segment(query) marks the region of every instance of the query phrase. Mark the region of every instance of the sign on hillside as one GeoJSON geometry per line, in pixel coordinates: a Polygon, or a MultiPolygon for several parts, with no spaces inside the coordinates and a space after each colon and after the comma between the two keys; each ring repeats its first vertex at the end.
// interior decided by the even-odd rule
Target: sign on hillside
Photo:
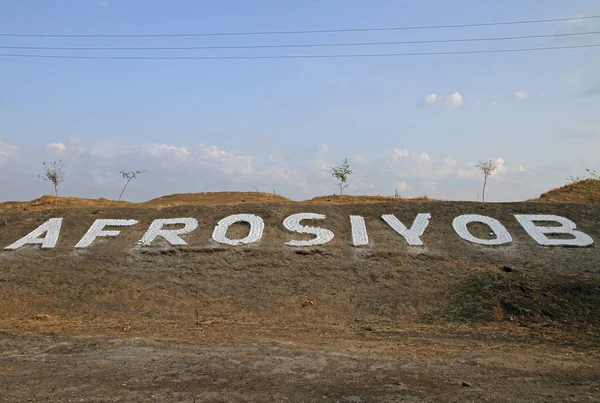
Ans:
{"type": "MultiPolygon", "coordinates": [[[[592,245],[594,241],[589,235],[577,229],[576,224],[572,221],[559,215],[537,214],[514,214],[514,217],[530,237],[541,246],[558,246],[583,247],[592,245]]],[[[494,246],[510,244],[513,240],[512,236],[506,228],[499,220],[485,215],[466,214],[455,217],[452,222],[452,227],[456,235],[467,242],[481,245],[494,246]],[[469,229],[469,225],[477,223],[488,227],[490,236],[484,239],[474,235],[469,229]]],[[[235,246],[256,243],[262,241],[265,225],[263,219],[256,214],[234,214],[221,219],[214,228],[211,239],[217,243],[235,246]],[[246,237],[233,239],[227,235],[230,226],[237,223],[244,223],[250,227],[246,237]]],[[[151,246],[157,238],[161,238],[171,245],[188,245],[181,236],[193,232],[198,226],[197,219],[189,217],[178,218],[155,219],[137,244],[141,246],[151,246]]],[[[326,220],[326,215],[314,213],[296,213],[283,219],[283,227],[292,234],[309,234],[313,238],[300,240],[291,239],[283,244],[293,247],[308,247],[327,244],[334,239],[335,235],[332,231],[323,227],[304,225],[301,221],[310,220],[326,220]]],[[[431,218],[430,213],[418,213],[409,226],[402,222],[394,214],[384,214],[380,218],[409,245],[417,247],[425,245],[421,238],[427,229],[431,218]]],[[[51,218],[25,236],[4,248],[8,250],[15,250],[28,245],[39,245],[44,249],[54,248],[59,240],[63,218],[51,218]]],[[[98,237],[116,237],[122,232],[118,228],[134,226],[139,222],[134,219],[99,219],[94,221],[85,234],[74,246],[74,248],[89,248],[98,237]]],[[[363,216],[349,215],[348,222],[351,232],[351,244],[356,247],[364,247],[369,245],[369,238],[367,226],[363,216]]]]}

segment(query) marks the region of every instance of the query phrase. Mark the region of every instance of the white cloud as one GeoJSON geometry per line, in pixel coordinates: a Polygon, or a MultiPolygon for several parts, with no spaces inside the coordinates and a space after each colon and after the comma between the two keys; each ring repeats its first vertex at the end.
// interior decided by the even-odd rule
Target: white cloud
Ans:
{"type": "Polygon", "coordinates": [[[366,158],[360,154],[355,154],[350,157],[350,162],[361,165],[369,164],[366,158]]]}
{"type": "Polygon", "coordinates": [[[401,192],[402,192],[408,189],[408,185],[403,181],[399,181],[394,184],[394,189],[396,189],[401,192]]]}
{"type": "Polygon", "coordinates": [[[98,157],[108,159],[114,159],[127,152],[127,147],[124,145],[109,141],[102,141],[93,145],[89,150],[85,149],[80,150],[82,151],[88,152],[90,156],[94,157],[98,157]]]}
{"type": "MultiPolygon", "coordinates": [[[[293,159],[266,156],[262,159],[255,156],[222,149],[215,145],[196,144],[182,145],[151,143],[129,145],[112,142],[100,142],[87,148],[68,146],[61,152],[68,178],[62,186],[62,194],[80,197],[118,197],[121,186],[120,170],[145,170],[127,191],[127,199],[141,201],[167,194],[208,191],[251,191],[253,186],[296,199],[306,199],[336,192],[335,181],[331,176],[331,167],[341,161],[307,157],[301,152],[293,159]]],[[[347,192],[353,194],[391,195],[395,188],[407,198],[425,194],[434,197],[474,200],[481,181],[481,174],[473,164],[451,158],[436,157],[428,152],[397,147],[378,155],[368,156],[354,153],[349,159],[354,172],[350,177],[347,192]]],[[[45,189],[37,177],[38,167],[30,161],[44,161],[47,149],[27,149],[24,153],[16,147],[0,142],[0,163],[3,167],[0,178],[4,199],[33,199],[43,193],[45,189]]],[[[517,185],[532,174],[521,165],[508,165],[501,157],[493,159],[502,167],[494,177],[490,199],[512,199],[517,185]],[[499,192],[494,196],[495,188],[499,192]]],[[[520,187],[520,192],[535,196],[529,184],[520,187]]]]}
{"type": "Polygon", "coordinates": [[[64,152],[66,150],[66,146],[61,142],[57,142],[59,143],[51,143],[46,145],[46,149],[53,152],[58,153],[64,152]]]}
{"type": "Polygon", "coordinates": [[[505,160],[501,157],[500,157],[493,159],[493,161],[498,169],[491,174],[493,175],[497,174],[501,172],[505,172],[509,169],[505,166],[505,160]]]}
{"type": "Polygon", "coordinates": [[[529,94],[527,92],[521,91],[516,91],[515,95],[517,99],[523,101],[528,99],[529,98],[529,94]]]}
{"type": "Polygon", "coordinates": [[[429,95],[424,98],[424,103],[427,105],[431,105],[435,104],[438,100],[438,96],[434,93],[429,95]]]}
{"type": "Polygon", "coordinates": [[[409,151],[407,149],[403,148],[394,148],[392,154],[392,158],[395,160],[397,160],[408,156],[409,155],[409,151]]]}
{"type": "Polygon", "coordinates": [[[413,157],[416,163],[419,164],[424,164],[430,162],[431,160],[430,156],[425,152],[414,152],[413,155],[413,157]]]}
{"type": "Polygon", "coordinates": [[[464,99],[462,95],[458,92],[455,92],[447,96],[438,96],[437,94],[433,93],[423,98],[417,105],[421,107],[431,106],[437,104],[445,108],[455,108],[459,107],[463,105],[464,99]]]}
{"type": "Polygon", "coordinates": [[[316,148],[315,150],[317,154],[321,154],[327,152],[328,150],[328,145],[326,144],[319,144],[316,148]]]}
{"type": "Polygon", "coordinates": [[[459,107],[463,105],[463,96],[458,92],[454,92],[454,93],[447,97],[440,97],[440,101],[444,107],[450,108],[454,108],[459,107]]]}
{"type": "Polygon", "coordinates": [[[308,164],[309,167],[319,171],[328,170],[330,169],[329,165],[323,160],[310,160],[309,159],[308,164]]]}
{"type": "Polygon", "coordinates": [[[307,158],[315,159],[318,158],[329,150],[329,148],[327,144],[318,144],[317,146],[309,150],[304,153],[307,158]]]}
{"type": "MultiPolygon", "coordinates": [[[[524,172],[527,170],[521,165],[514,167],[508,167],[505,162],[504,158],[500,157],[494,158],[489,158],[484,161],[491,160],[495,164],[497,168],[490,176],[497,176],[502,174],[520,172],[524,172]]],[[[459,168],[457,172],[459,177],[468,178],[473,178],[481,176],[481,169],[476,166],[477,162],[469,162],[465,167],[459,168]]]]}
{"type": "Polygon", "coordinates": [[[2,166],[9,162],[11,159],[15,158],[19,150],[20,149],[16,146],[0,141],[0,166],[2,166]]]}
{"type": "Polygon", "coordinates": [[[484,101],[480,98],[476,98],[474,102],[476,106],[480,106],[483,105],[484,101]]]}
{"type": "MultiPolygon", "coordinates": [[[[183,160],[189,157],[191,154],[187,147],[181,147],[165,144],[150,143],[152,144],[144,144],[135,146],[134,149],[143,155],[147,155],[159,158],[165,160],[183,160]]],[[[219,150],[209,150],[207,152],[211,158],[218,158],[219,150]]]]}

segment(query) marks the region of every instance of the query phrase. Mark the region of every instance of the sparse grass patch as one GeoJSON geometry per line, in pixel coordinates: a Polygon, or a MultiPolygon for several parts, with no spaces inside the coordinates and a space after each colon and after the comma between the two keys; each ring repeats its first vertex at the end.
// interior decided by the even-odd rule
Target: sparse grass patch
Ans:
{"type": "Polygon", "coordinates": [[[562,187],[551,190],[542,194],[539,199],[536,199],[532,201],[538,201],[552,203],[600,203],[600,180],[596,179],[585,179],[568,184],[562,187]]]}
{"type": "Polygon", "coordinates": [[[450,287],[450,296],[445,306],[424,316],[423,320],[430,323],[441,321],[464,323],[471,323],[507,320],[532,323],[549,322],[578,325],[588,325],[596,328],[600,327],[600,282],[569,279],[564,281],[544,284],[536,283],[527,277],[512,272],[510,273],[488,273],[472,276],[450,287]]]}

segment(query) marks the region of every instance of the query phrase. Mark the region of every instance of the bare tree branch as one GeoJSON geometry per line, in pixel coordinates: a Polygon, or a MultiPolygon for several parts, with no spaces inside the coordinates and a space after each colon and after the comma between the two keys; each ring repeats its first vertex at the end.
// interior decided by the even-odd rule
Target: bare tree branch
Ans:
{"type": "Polygon", "coordinates": [[[485,191],[488,177],[492,175],[499,167],[499,166],[495,161],[491,160],[484,162],[480,162],[475,166],[480,169],[484,176],[484,180],[482,196],[482,201],[485,202],[485,191]]]}
{"type": "Polygon", "coordinates": [[[63,170],[64,166],[62,160],[58,161],[54,161],[50,163],[43,162],[43,173],[37,176],[44,180],[52,183],[54,187],[55,195],[55,207],[58,208],[58,188],[59,184],[63,182],[65,174],[63,170]]]}
{"type": "Polygon", "coordinates": [[[126,180],[126,182],[119,196],[118,200],[120,201],[126,189],[126,188],[131,181],[136,178],[137,175],[142,173],[146,171],[120,171],[121,176],[126,180]]]}

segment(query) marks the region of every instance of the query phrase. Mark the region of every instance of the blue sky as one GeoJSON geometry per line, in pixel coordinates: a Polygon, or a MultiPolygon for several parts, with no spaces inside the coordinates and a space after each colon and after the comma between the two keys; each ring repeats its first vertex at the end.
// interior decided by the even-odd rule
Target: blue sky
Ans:
{"type": "MultiPolygon", "coordinates": [[[[89,60],[0,58],[0,200],[32,199],[52,189],[37,177],[43,161],[63,159],[67,176],[60,193],[82,197],[117,197],[121,183],[119,170],[145,170],[125,196],[136,201],[175,192],[261,189],[300,200],[337,191],[329,169],[348,157],[354,172],[347,191],[352,194],[393,194],[397,188],[403,196],[427,195],[445,199],[477,200],[481,179],[473,165],[479,160],[496,159],[502,168],[490,179],[487,200],[504,201],[531,198],[588,168],[599,169],[600,121],[600,48],[515,53],[346,59],[228,60],[89,60]]],[[[0,1],[0,28],[4,33],[115,34],[305,30],[460,24],[600,15],[598,1],[497,2],[465,1],[249,1],[102,1],[92,0],[44,2],[25,1],[0,1]]],[[[60,38],[0,37],[0,46],[215,46],[448,39],[565,33],[600,30],[600,19],[457,29],[291,35],[172,38],[60,38]]],[[[426,52],[578,45],[600,43],[600,34],[581,37],[531,39],[516,41],[400,45],[374,47],[168,51],[57,51],[1,49],[0,53],[163,56],[276,55],[354,53],[426,52]]]]}

